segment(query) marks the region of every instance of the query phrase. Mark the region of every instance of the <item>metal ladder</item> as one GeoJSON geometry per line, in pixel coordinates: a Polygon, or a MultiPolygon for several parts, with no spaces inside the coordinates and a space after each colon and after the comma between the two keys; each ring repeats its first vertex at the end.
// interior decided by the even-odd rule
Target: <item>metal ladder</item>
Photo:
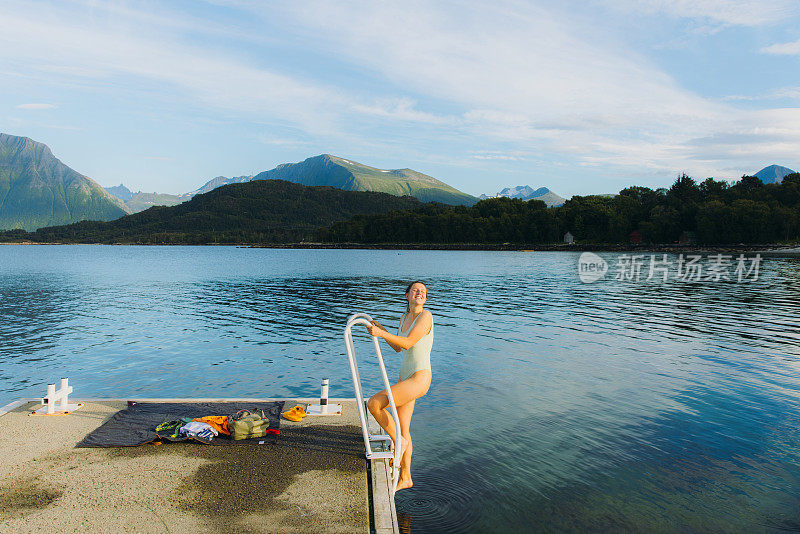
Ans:
{"type": "MultiPolygon", "coordinates": [[[[359,415],[361,424],[367,459],[393,459],[392,474],[393,483],[391,489],[393,494],[399,479],[399,468],[402,455],[402,441],[393,447],[390,436],[383,434],[371,435],[369,431],[365,403],[358,366],[356,361],[351,328],[360,324],[367,325],[371,324],[372,318],[367,313],[356,313],[349,317],[344,332],[344,338],[351,371],[359,415]],[[383,443],[389,451],[373,451],[373,443],[378,444],[383,443]]],[[[388,397],[390,410],[395,423],[396,436],[401,436],[401,428],[400,423],[383,359],[378,336],[372,336],[373,343],[382,377],[388,397]]]]}

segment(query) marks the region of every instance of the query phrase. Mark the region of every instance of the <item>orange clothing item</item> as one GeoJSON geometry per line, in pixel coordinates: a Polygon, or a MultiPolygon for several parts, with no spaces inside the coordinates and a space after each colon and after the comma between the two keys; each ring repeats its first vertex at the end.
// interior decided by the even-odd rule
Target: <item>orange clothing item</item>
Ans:
{"type": "Polygon", "coordinates": [[[227,424],[228,422],[228,416],[206,416],[204,417],[192,419],[192,421],[207,423],[216,430],[221,433],[226,435],[230,435],[227,424]]]}

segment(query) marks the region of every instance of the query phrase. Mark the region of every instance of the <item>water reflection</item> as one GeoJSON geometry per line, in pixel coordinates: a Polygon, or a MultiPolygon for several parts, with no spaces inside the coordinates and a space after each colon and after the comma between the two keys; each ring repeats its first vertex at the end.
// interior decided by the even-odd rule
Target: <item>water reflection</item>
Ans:
{"type": "MultiPolygon", "coordinates": [[[[800,466],[800,350],[797,311],[800,300],[800,262],[793,258],[765,258],[760,281],[750,284],[623,283],[607,280],[585,286],[576,279],[576,254],[355,251],[295,251],[176,247],[17,247],[0,257],[0,404],[21,396],[41,395],[44,384],[66,374],[83,396],[314,396],[321,377],[331,378],[331,396],[353,395],[341,337],[344,321],[351,312],[367,310],[387,326],[396,325],[403,310],[402,292],[407,282],[421,277],[429,284],[429,306],[437,324],[431,391],[416,404],[412,432],[415,443],[413,489],[399,492],[395,503],[405,532],[657,530],[733,531],[796,528],[800,523],[800,466]]],[[[381,387],[366,334],[359,330],[356,341],[366,391],[381,387]]],[[[383,352],[394,375],[400,359],[388,349],[383,352]]]]}
{"type": "Polygon", "coordinates": [[[31,386],[33,381],[26,371],[31,368],[46,369],[55,367],[57,363],[53,357],[60,340],[68,334],[72,326],[68,319],[76,316],[82,293],[81,289],[60,278],[39,279],[20,272],[19,276],[4,275],[0,277],[0,345],[0,382],[8,395],[14,397],[31,386]]]}

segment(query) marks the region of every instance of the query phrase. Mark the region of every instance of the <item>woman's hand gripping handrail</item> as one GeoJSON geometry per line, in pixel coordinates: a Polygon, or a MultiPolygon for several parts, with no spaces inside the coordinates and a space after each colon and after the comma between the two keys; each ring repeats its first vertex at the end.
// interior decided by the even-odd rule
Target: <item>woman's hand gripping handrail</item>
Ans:
{"type": "Polygon", "coordinates": [[[362,317],[366,319],[371,322],[372,320],[371,316],[367,313],[359,312],[360,313],[356,313],[349,316],[347,322],[348,324],[355,319],[358,318],[362,317]]]}

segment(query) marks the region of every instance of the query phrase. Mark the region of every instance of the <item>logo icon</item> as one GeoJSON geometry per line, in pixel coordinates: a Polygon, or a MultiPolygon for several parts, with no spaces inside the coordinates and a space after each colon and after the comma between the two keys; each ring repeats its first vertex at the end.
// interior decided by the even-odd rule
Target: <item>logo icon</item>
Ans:
{"type": "Polygon", "coordinates": [[[609,268],[607,263],[603,258],[596,254],[591,252],[585,252],[580,255],[578,262],[578,272],[581,282],[586,283],[593,283],[603,278],[607,273],[609,268]]]}

